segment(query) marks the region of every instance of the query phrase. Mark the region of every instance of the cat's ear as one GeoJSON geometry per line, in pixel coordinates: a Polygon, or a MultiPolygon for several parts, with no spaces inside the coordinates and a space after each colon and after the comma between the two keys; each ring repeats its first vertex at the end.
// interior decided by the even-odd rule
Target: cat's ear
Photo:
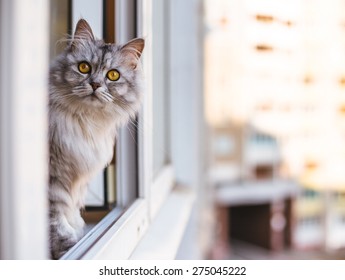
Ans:
{"type": "Polygon", "coordinates": [[[135,38],[137,39],[133,39],[121,47],[121,52],[126,56],[126,60],[130,65],[133,69],[135,69],[138,63],[139,59],[140,58],[145,45],[145,43],[144,39],[140,38],[135,38]]]}
{"type": "Polygon", "coordinates": [[[72,45],[74,45],[76,44],[78,40],[95,40],[92,30],[90,26],[85,19],[80,19],[77,24],[76,27],[73,37],[72,45]]]}

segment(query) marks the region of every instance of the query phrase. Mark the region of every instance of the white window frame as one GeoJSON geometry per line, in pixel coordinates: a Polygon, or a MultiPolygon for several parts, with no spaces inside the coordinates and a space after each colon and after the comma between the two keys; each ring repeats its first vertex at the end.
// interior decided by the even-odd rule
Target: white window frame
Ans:
{"type": "Polygon", "coordinates": [[[0,196],[0,259],[44,259],[48,257],[48,236],[47,227],[48,221],[47,192],[48,170],[47,166],[48,152],[47,127],[47,106],[48,50],[48,29],[49,25],[48,16],[48,1],[42,0],[27,1],[14,0],[10,1],[0,1],[1,8],[0,53],[1,62],[0,67],[0,196]]]}
{"type": "MultiPolygon", "coordinates": [[[[151,171],[152,181],[150,187],[150,219],[153,220],[169,194],[174,184],[174,170],[170,150],[170,139],[164,139],[168,140],[165,144],[166,150],[157,151],[157,147],[152,147],[152,152],[150,153],[153,162],[154,158],[153,153],[168,153],[168,162],[161,166],[158,172],[155,170],[152,164],[151,171]]],[[[151,13],[150,17],[150,43],[156,39],[159,40],[169,38],[170,34],[170,17],[169,15],[170,1],[150,0],[151,13]],[[163,30],[159,30],[159,32],[154,32],[153,27],[153,20],[156,16],[158,20],[163,20],[163,30]],[[158,11],[158,14],[153,14],[155,2],[157,3],[159,9],[164,9],[158,11]]],[[[159,47],[164,48],[163,52],[165,56],[164,61],[159,62],[163,64],[165,75],[170,73],[170,53],[169,40],[159,47]]],[[[166,103],[162,106],[170,107],[170,84],[169,77],[164,77],[162,81],[156,81],[159,83],[163,83],[159,89],[165,91],[160,94],[167,94],[164,101],[166,103]]],[[[169,112],[164,112],[165,126],[169,129],[168,138],[170,135],[171,121],[170,108],[165,108],[169,112]]],[[[163,133],[167,131],[157,131],[154,126],[152,133],[163,133]]],[[[152,70],[150,79],[151,83],[155,83],[152,70]]],[[[151,110],[151,124],[154,125],[153,119],[153,107],[151,110]]],[[[150,60],[151,67],[153,67],[153,60],[156,58],[152,56],[150,60]]],[[[153,85],[151,89],[152,98],[154,98],[153,85]]],[[[154,50],[152,45],[150,45],[151,54],[154,50]]],[[[151,135],[151,145],[153,145],[153,135],[151,135]]],[[[152,107],[154,103],[152,100],[152,107]]]]}
{"type": "MultiPolygon", "coordinates": [[[[170,148],[171,164],[164,166],[159,174],[154,179],[150,187],[150,206],[151,222],[147,232],[134,251],[129,259],[154,259],[197,258],[202,256],[204,248],[200,245],[197,233],[191,239],[193,228],[197,229],[197,219],[201,209],[195,202],[205,183],[203,172],[205,156],[203,149],[203,125],[202,70],[202,42],[199,29],[202,25],[197,21],[200,19],[201,3],[197,1],[169,0],[169,7],[169,66],[169,90],[172,94],[169,101],[170,111],[170,148]],[[186,50],[192,50],[186,60],[186,50]],[[190,34],[199,34],[195,36],[190,34]]],[[[156,15],[146,14],[150,19],[156,15]]]]}

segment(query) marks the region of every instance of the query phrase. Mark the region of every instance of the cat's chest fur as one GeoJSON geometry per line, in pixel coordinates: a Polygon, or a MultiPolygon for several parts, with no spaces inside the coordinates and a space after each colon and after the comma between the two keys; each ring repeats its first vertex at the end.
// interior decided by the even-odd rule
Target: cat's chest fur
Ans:
{"type": "Polygon", "coordinates": [[[115,123],[109,120],[96,115],[86,116],[80,116],[65,114],[61,114],[56,120],[55,127],[56,133],[55,135],[57,143],[61,148],[63,155],[69,159],[73,165],[78,166],[80,173],[93,175],[93,173],[105,167],[110,161],[112,157],[115,137],[115,123]]]}

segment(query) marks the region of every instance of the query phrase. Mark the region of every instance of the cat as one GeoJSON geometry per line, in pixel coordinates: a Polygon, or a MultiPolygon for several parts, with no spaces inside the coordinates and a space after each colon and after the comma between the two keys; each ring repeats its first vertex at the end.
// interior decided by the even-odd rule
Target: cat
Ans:
{"type": "Polygon", "coordinates": [[[69,249],[80,240],[83,235],[84,221],[79,212],[84,206],[84,201],[88,182],[112,160],[115,140],[118,128],[125,125],[130,119],[134,118],[140,107],[143,94],[143,76],[139,61],[145,44],[144,39],[139,38],[134,39],[123,45],[109,44],[94,37],[91,27],[84,19],[80,19],[77,24],[72,38],[65,49],[50,65],[49,80],[49,195],[50,241],[50,251],[52,259],[58,259],[69,249]]]}

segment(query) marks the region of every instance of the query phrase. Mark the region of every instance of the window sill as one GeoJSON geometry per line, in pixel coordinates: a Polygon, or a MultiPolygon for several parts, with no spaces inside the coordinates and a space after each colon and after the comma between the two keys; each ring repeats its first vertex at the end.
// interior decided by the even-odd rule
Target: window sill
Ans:
{"type": "Polygon", "coordinates": [[[162,207],[155,217],[146,233],[137,246],[130,257],[130,259],[138,259],[142,260],[147,259],[158,259],[162,260],[167,259],[174,259],[185,231],[192,209],[195,198],[195,194],[193,190],[185,187],[175,187],[168,196],[162,207]]]}

